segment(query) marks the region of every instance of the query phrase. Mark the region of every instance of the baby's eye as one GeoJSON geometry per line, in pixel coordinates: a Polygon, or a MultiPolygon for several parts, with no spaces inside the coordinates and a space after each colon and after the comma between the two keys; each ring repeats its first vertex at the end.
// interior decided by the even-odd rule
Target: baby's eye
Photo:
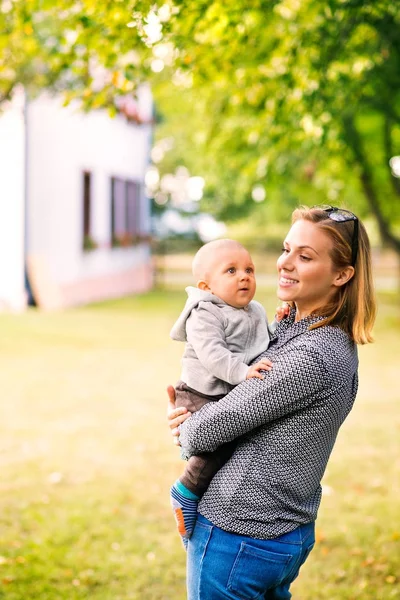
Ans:
{"type": "Polygon", "coordinates": [[[237,270],[233,267],[230,268],[226,271],[231,274],[234,274],[236,271],[237,270]]]}
{"type": "Polygon", "coordinates": [[[250,267],[246,269],[246,273],[251,274],[254,272],[254,269],[250,267]]]}

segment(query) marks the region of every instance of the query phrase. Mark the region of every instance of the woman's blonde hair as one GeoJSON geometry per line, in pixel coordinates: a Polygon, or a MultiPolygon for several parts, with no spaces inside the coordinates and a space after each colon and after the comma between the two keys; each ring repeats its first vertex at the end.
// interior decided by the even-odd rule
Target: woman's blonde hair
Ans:
{"type": "MultiPolygon", "coordinates": [[[[320,307],[317,313],[327,318],[314,324],[310,329],[325,325],[336,325],[346,332],[356,344],[365,344],[373,341],[371,332],[374,324],[376,313],[376,303],[372,276],[371,251],[368,235],[362,222],[358,219],[358,248],[353,277],[345,284],[337,289],[337,293],[334,299],[327,305],[320,307]]],[[[292,223],[302,219],[316,224],[332,241],[333,247],[330,253],[334,268],[340,270],[352,264],[352,243],[355,230],[355,224],[354,220],[342,221],[336,221],[330,218],[327,211],[317,207],[310,208],[302,207],[294,211],[292,217],[292,223]]]]}

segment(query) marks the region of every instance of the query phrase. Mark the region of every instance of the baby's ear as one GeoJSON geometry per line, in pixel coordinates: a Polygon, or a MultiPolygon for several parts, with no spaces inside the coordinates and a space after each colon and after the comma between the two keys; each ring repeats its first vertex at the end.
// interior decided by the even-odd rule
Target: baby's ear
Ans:
{"type": "Polygon", "coordinates": [[[199,280],[197,283],[197,287],[202,290],[205,291],[211,291],[209,286],[208,286],[207,282],[203,280],[199,280]]]}

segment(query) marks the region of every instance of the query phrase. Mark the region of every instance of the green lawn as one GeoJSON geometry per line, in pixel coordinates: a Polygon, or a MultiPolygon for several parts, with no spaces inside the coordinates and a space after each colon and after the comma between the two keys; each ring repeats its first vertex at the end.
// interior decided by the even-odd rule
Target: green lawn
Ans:
{"type": "MultiPolygon", "coordinates": [[[[178,450],[172,445],[165,421],[165,386],[178,378],[182,346],[169,340],[168,332],[184,301],[184,292],[155,292],[146,295],[56,314],[43,314],[33,310],[21,316],[0,315],[1,332],[0,413],[0,597],[9,600],[87,599],[94,600],[184,600],[185,557],[170,514],[168,489],[182,468],[178,450]]],[[[400,417],[398,383],[399,298],[389,294],[381,297],[375,345],[360,348],[361,382],[357,405],[342,430],[324,480],[325,492],[318,522],[318,544],[293,590],[294,600],[337,599],[385,600],[400,597],[400,417]]],[[[258,294],[270,314],[276,305],[273,292],[258,294]]]]}

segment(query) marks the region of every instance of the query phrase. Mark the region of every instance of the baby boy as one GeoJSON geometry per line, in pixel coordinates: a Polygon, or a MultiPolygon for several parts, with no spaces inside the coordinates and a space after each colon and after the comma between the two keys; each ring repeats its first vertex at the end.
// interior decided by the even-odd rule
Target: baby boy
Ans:
{"type": "MultiPolygon", "coordinates": [[[[193,258],[192,269],[197,287],[187,287],[188,300],[170,335],[175,340],[186,342],[182,363],[181,381],[176,385],[176,406],[185,406],[191,413],[199,410],[205,403],[221,399],[236,385],[251,377],[263,378],[261,371],[271,370],[272,364],[266,358],[250,366],[250,362],[267,348],[269,341],[269,329],[266,315],[262,305],[253,300],[256,289],[255,268],[249,253],[238,241],[223,239],[204,244],[193,258]]],[[[197,516],[197,504],[215,474],[232,454],[235,446],[234,442],[221,446],[217,451],[190,457],[183,474],[171,488],[171,501],[178,527],[185,546],[192,533],[197,516]]]]}

